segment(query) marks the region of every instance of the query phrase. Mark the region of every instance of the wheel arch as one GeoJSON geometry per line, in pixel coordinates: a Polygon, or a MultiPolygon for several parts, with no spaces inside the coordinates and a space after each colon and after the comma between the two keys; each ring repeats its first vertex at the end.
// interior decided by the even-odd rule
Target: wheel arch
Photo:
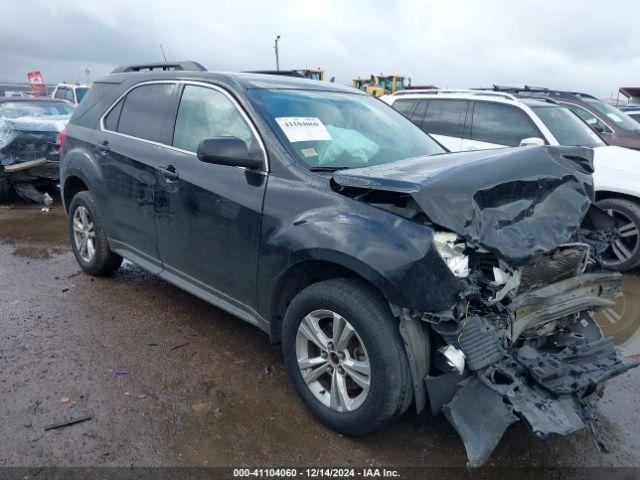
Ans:
{"type": "Polygon", "coordinates": [[[269,310],[270,324],[270,335],[272,343],[278,343],[281,338],[281,329],[284,316],[290,302],[303,289],[317,282],[334,278],[351,278],[359,281],[368,287],[387,302],[392,301],[390,297],[397,296],[391,284],[379,274],[366,265],[362,264],[356,259],[334,258],[316,251],[314,258],[307,258],[291,265],[280,275],[273,291],[269,310]]]}
{"type": "Polygon", "coordinates": [[[599,190],[595,192],[595,197],[596,201],[604,200],[605,199],[618,198],[628,200],[640,204],[640,197],[630,194],[613,191],[607,190],[599,190]]]}
{"type": "Polygon", "coordinates": [[[88,184],[80,177],[76,175],[71,175],[66,178],[62,187],[63,203],[66,212],[68,213],[69,206],[73,198],[78,192],[90,190],[88,184]]]}

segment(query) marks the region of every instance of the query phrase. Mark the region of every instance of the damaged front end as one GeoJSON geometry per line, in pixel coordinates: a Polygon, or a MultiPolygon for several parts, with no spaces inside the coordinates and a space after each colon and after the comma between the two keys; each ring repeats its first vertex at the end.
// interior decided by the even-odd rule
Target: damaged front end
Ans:
{"type": "Polygon", "coordinates": [[[337,190],[433,228],[432,245],[462,287],[457,291],[457,301],[446,311],[426,312],[393,306],[412,369],[416,405],[419,411],[429,403],[433,413],[443,412],[464,441],[470,466],[479,466],[487,460],[510,424],[524,419],[538,436],[566,435],[586,427],[599,448],[604,449],[596,436],[594,408],[607,380],[639,364],[622,361],[617,355],[612,338],[605,338],[593,317],[593,311],[614,306],[614,298],[620,295],[621,274],[602,270],[600,261],[608,236],[616,233],[609,217],[593,205],[592,152],[584,148],[542,147],[498,152],[448,155],[424,168],[416,158],[386,170],[380,167],[341,172],[333,176],[337,190]]]}
{"type": "Polygon", "coordinates": [[[485,462],[509,425],[521,419],[527,422],[537,436],[543,438],[553,433],[565,435],[587,427],[597,445],[601,447],[596,435],[593,408],[603,390],[605,381],[637,365],[623,362],[617,355],[612,338],[604,338],[591,313],[598,309],[613,306],[613,299],[620,294],[620,273],[598,271],[588,244],[568,244],[535,258],[529,263],[515,269],[503,270],[498,260],[490,267],[484,252],[471,252],[468,296],[431,326],[436,349],[433,368],[425,380],[433,413],[442,411],[463,438],[471,467],[485,462]],[[464,357],[464,369],[450,367],[452,351],[464,357]]]}

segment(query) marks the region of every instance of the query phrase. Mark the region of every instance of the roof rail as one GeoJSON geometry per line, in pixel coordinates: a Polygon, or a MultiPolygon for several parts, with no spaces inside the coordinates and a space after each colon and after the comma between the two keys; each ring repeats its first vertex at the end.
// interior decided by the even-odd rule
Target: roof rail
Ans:
{"type": "Polygon", "coordinates": [[[173,62],[163,62],[140,64],[126,65],[115,68],[111,73],[126,73],[146,71],[206,71],[206,68],[197,62],[191,61],[177,61],[173,62]]]}
{"type": "Polygon", "coordinates": [[[503,92],[497,92],[489,90],[477,89],[413,89],[409,90],[404,90],[396,92],[392,95],[399,96],[411,94],[428,94],[432,95],[447,94],[465,94],[479,96],[491,96],[498,97],[510,100],[516,100],[516,96],[503,92]]]}
{"type": "Polygon", "coordinates": [[[285,76],[299,78],[306,78],[304,75],[294,70],[254,70],[252,71],[244,71],[243,73],[274,75],[285,76]]]}
{"type": "Polygon", "coordinates": [[[551,89],[544,87],[539,87],[527,85],[523,87],[514,87],[508,86],[494,85],[489,88],[478,88],[477,90],[511,93],[515,95],[528,94],[548,95],[553,96],[571,95],[586,98],[596,99],[592,95],[580,92],[557,90],[551,89]]]}

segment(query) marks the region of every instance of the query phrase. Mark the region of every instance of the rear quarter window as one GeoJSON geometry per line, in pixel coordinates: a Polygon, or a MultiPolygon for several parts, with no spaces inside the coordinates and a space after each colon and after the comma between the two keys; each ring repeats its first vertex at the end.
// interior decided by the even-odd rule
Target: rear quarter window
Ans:
{"type": "Polygon", "coordinates": [[[417,100],[413,99],[400,99],[402,100],[397,100],[393,103],[392,107],[405,116],[408,117],[414,108],[416,104],[417,100]]]}
{"type": "Polygon", "coordinates": [[[71,119],[71,123],[91,128],[95,128],[98,124],[98,120],[104,112],[117,97],[116,89],[119,89],[120,85],[116,83],[98,82],[94,82],[86,94],[81,103],[77,106],[71,119]]]}

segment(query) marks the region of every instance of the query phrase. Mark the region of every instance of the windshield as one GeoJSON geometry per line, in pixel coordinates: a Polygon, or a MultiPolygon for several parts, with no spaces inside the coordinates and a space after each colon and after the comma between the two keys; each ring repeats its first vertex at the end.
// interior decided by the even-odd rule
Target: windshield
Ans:
{"type": "Polygon", "coordinates": [[[75,90],[77,99],[77,103],[80,103],[84,97],[87,92],[88,92],[89,88],[85,87],[77,87],[75,90]]]}
{"type": "Polygon", "coordinates": [[[640,131],[640,125],[625,113],[614,107],[599,100],[591,99],[584,99],[588,103],[601,113],[605,115],[608,119],[613,121],[621,129],[634,131],[640,131]]]}
{"type": "Polygon", "coordinates": [[[561,145],[572,146],[580,146],[591,147],[604,146],[605,144],[593,130],[577,116],[567,108],[556,106],[532,106],[533,110],[551,132],[561,145]]]}
{"type": "Polygon", "coordinates": [[[257,108],[269,123],[276,134],[298,159],[311,168],[352,168],[383,164],[418,156],[438,154],[445,151],[442,147],[403,116],[381,101],[370,96],[347,93],[297,90],[261,90],[250,90],[250,95],[257,108]]]}
{"type": "Polygon", "coordinates": [[[12,102],[0,103],[0,116],[11,118],[26,116],[44,117],[49,116],[72,115],[73,111],[73,107],[67,103],[51,101],[22,101],[18,102],[12,102]]]}

